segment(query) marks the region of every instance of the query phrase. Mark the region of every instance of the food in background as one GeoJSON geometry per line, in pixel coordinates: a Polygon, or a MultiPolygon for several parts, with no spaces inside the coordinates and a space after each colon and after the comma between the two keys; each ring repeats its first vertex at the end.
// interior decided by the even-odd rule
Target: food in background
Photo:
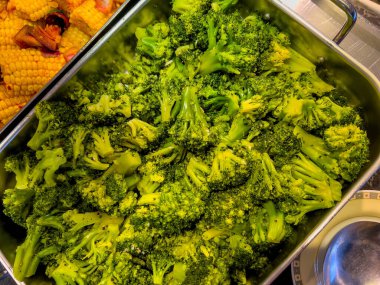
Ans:
{"type": "Polygon", "coordinates": [[[110,0],[106,1],[92,0],[59,0],[55,1],[47,0],[0,0],[0,127],[1,129],[41,88],[71,59],[105,23],[116,9],[122,4],[125,0],[110,0]]]}

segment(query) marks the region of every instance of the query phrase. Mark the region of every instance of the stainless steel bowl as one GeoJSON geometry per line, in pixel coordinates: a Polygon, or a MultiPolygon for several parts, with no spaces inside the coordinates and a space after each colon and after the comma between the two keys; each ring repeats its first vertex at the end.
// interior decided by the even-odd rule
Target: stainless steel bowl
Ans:
{"type": "MultiPolygon", "coordinates": [[[[319,211],[311,214],[307,225],[298,228],[296,239],[291,243],[285,244],[283,248],[272,262],[271,266],[260,277],[259,283],[271,284],[276,278],[327,224],[348,201],[353,194],[380,168],[380,124],[378,124],[380,117],[380,83],[369,71],[339,47],[337,43],[346,35],[354,21],[347,21],[345,31],[334,41],[326,37],[306,22],[290,9],[280,2],[265,0],[242,0],[246,5],[248,9],[256,10],[263,14],[282,30],[289,34],[295,49],[315,63],[323,61],[330,75],[334,77],[337,84],[344,88],[346,94],[350,101],[362,107],[364,118],[370,141],[370,161],[363,169],[358,179],[345,189],[342,201],[328,211],[319,211]]],[[[35,125],[34,106],[41,100],[48,100],[65,92],[68,83],[73,76],[84,76],[89,72],[100,72],[102,68],[102,58],[106,55],[112,55],[117,43],[124,39],[125,29],[131,29],[138,21],[143,9],[147,5],[155,5],[155,10],[167,11],[169,1],[149,0],[129,1],[122,8],[81,52],[74,59],[70,64],[47,85],[13,120],[0,132],[0,193],[14,182],[5,172],[3,166],[5,156],[12,151],[22,148],[32,133],[35,125]]],[[[6,224],[8,234],[16,236],[14,226],[6,224]]],[[[3,235],[0,235],[0,250],[4,249],[3,235]]],[[[12,253],[5,257],[12,259],[12,253]]],[[[0,261],[4,259],[0,253],[0,261]]],[[[348,3],[346,0],[338,2],[348,3]]],[[[351,17],[352,12],[346,14],[351,17]]]]}

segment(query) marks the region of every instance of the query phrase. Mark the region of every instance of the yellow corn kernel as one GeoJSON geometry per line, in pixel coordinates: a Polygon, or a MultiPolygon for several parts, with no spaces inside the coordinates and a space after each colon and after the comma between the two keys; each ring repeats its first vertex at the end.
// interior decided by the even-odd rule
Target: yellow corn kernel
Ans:
{"type": "Polygon", "coordinates": [[[13,96],[31,96],[38,92],[65,64],[65,60],[63,55],[55,56],[53,57],[44,55],[41,51],[34,49],[21,49],[19,50],[9,51],[0,66],[2,72],[5,89],[5,96],[9,98],[13,96]]]}
{"type": "Polygon", "coordinates": [[[81,49],[90,39],[90,37],[75,26],[71,25],[63,34],[61,38],[60,47],[60,52],[64,53],[73,48],[77,50],[77,51],[81,49]]]}
{"type": "Polygon", "coordinates": [[[1,20],[0,21],[0,64],[1,62],[3,57],[7,55],[7,51],[12,50],[19,49],[19,48],[13,39],[16,34],[28,23],[28,21],[21,18],[20,18],[13,13],[9,13],[7,17],[5,19],[1,20]]]}
{"type": "Polygon", "coordinates": [[[9,0],[8,5],[8,10],[14,10],[16,14],[25,19],[31,20],[32,21],[36,21],[44,17],[52,10],[58,8],[58,3],[54,1],[48,0],[9,0]]]}
{"type": "Polygon", "coordinates": [[[59,8],[65,11],[72,12],[73,10],[84,2],[84,0],[56,0],[59,6],[59,8]]]}
{"type": "Polygon", "coordinates": [[[26,103],[30,100],[31,97],[29,96],[18,96],[20,97],[15,97],[0,99],[0,113],[1,111],[13,106],[19,106],[26,103]]]}
{"type": "Polygon", "coordinates": [[[14,116],[22,107],[21,108],[18,106],[12,106],[0,111],[0,119],[4,125],[5,124],[10,120],[10,118],[14,116]]]}
{"type": "Polygon", "coordinates": [[[7,4],[8,0],[0,0],[0,20],[3,19],[5,19],[6,18],[8,13],[7,12],[7,4]]]}
{"type": "Polygon", "coordinates": [[[111,15],[106,15],[96,9],[96,5],[95,0],[87,0],[79,6],[73,10],[70,16],[70,23],[78,27],[82,31],[90,36],[92,36],[104,25],[111,15]]]}

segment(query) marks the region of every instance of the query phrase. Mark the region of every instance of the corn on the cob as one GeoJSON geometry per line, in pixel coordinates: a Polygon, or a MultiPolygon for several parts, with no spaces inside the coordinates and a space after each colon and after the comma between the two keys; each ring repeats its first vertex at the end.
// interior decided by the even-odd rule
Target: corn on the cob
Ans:
{"type": "Polygon", "coordinates": [[[72,12],[73,10],[84,2],[84,0],[56,0],[59,6],[59,8],[65,11],[72,12]]]}
{"type": "Polygon", "coordinates": [[[74,49],[78,52],[90,39],[90,37],[75,26],[71,25],[63,34],[61,38],[60,45],[60,50],[64,55],[69,49],[74,49]]]}
{"type": "Polygon", "coordinates": [[[38,20],[44,17],[52,10],[58,8],[58,3],[54,1],[48,0],[9,0],[8,5],[8,10],[10,11],[14,10],[16,14],[23,18],[34,21],[38,20]]]}
{"type": "Polygon", "coordinates": [[[0,0],[0,19],[4,19],[6,18],[8,13],[7,12],[7,4],[8,0],[0,0]]]}
{"type": "Polygon", "coordinates": [[[22,107],[15,105],[10,107],[9,107],[0,111],[0,121],[4,124],[6,124],[12,116],[14,116],[22,107]]]}
{"type": "Polygon", "coordinates": [[[0,112],[10,107],[15,106],[19,106],[28,102],[31,98],[31,96],[20,96],[16,97],[6,98],[0,99],[0,112]]]}
{"type": "Polygon", "coordinates": [[[0,65],[2,61],[2,60],[6,55],[7,57],[7,51],[12,50],[19,49],[17,45],[14,41],[13,38],[18,32],[22,27],[28,23],[28,21],[18,17],[13,13],[9,13],[5,20],[0,20],[0,65]]]}
{"type": "Polygon", "coordinates": [[[1,67],[5,88],[6,89],[5,96],[9,97],[14,96],[29,96],[33,95],[41,89],[64,65],[65,61],[64,57],[60,55],[53,57],[45,57],[41,51],[33,49],[23,49],[9,52],[1,67]]]}
{"type": "Polygon", "coordinates": [[[92,36],[102,27],[111,15],[106,15],[96,9],[96,5],[95,0],[87,0],[81,4],[81,5],[74,9],[70,16],[70,23],[76,26],[85,33],[92,36]]]}

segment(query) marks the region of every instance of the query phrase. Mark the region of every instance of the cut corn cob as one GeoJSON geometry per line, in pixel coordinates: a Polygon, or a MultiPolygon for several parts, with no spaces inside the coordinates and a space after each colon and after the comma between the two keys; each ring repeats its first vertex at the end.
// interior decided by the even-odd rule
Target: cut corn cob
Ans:
{"type": "Polygon", "coordinates": [[[8,52],[7,56],[3,63],[0,67],[1,67],[5,88],[5,96],[9,97],[14,96],[32,96],[42,88],[65,64],[65,60],[63,55],[53,56],[44,56],[41,51],[34,49],[22,49],[8,52]]]}
{"type": "Polygon", "coordinates": [[[13,38],[19,31],[22,27],[28,23],[28,21],[18,17],[13,13],[9,13],[5,20],[0,20],[0,65],[2,62],[2,58],[6,56],[7,56],[7,51],[11,50],[20,49],[14,41],[13,38]]]}
{"type": "Polygon", "coordinates": [[[0,99],[0,112],[4,110],[13,106],[19,106],[26,103],[30,100],[31,97],[29,96],[17,96],[19,97],[15,97],[0,99]]]}
{"type": "Polygon", "coordinates": [[[8,0],[0,0],[0,19],[4,19],[6,18],[8,13],[7,12],[7,4],[8,0]]]}
{"type": "Polygon", "coordinates": [[[106,15],[96,9],[96,5],[95,0],[87,0],[78,7],[74,9],[70,16],[70,23],[78,27],[80,30],[89,35],[92,36],[103,26],[111,15],[106,15]]]}
{"type": "Polygon", "coordinates": [[[10,11],[14,10],[16,14],[25,19],[35,21],[45,17],[48,13],[54,9],[58,8],[58,3],[54,1],[48,0],[9,0],[8,5],[8,10],[10,11]]]}
{"type": "Polygon", "coordinates": [[[22,106],[15,105],[10,107],[9,107],[0,111],[0,121],[4,124],[5,124],[22,108],[22,106]]]}
{"type": "Polygon", "coordinates": [[[56,0],[56,1],[58,4],[60,9],[70,12],[74,11],[73,10],[84,2],[84,0],[56,0]]]}
{"type": "Polygon", "coordinates": [[[90,37],[75,26],[71,25],[63,34],[61,39],[60,46],[60,50],[64,55],[67,51],[71,50],[74,50],[79,51],[90,39],[90,37]]]}

